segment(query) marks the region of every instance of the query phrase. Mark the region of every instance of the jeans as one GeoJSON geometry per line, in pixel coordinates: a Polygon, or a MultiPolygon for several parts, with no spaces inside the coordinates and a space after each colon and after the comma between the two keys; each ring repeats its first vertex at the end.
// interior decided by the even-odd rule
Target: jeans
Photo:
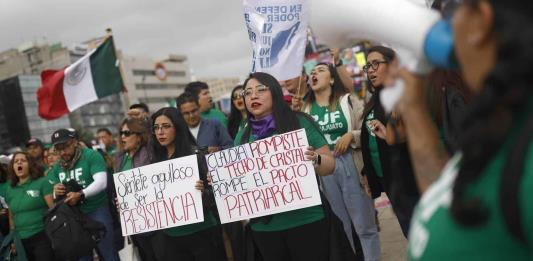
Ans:
{"type": "Polygon", "coordinates": [[[364,191],[361,186],[353,158],[351,148],[345,153],[335,157],[336,164],[335,169],[333,174],[328,176],[321,176],[322,189],[331,206],[332,210],[335,214],[343,223],[345,232],[353,249],[355,250],[352,233],[352,225],[353,225],[362,245],[365,260],[369,261],[380,260],[381,253],[379,235],[375,221],[375,212],[373,200],[364,191]]]}
{"type": "MultiPolygon", "coordinates": [[[[92,219],[100,222],[104,225],[106,229],[106,233],[97,246],[97,251],[102,261],[119,261],[118,253],[115,249],[114,245],[113,234],[114,228],[113,230],[112,219],[107,203],[92,212],[84,215],[92,219]]],[[[94,257],[90,256],[86,256],[79,260],[84,261],[92,261],[94,257]]]]}

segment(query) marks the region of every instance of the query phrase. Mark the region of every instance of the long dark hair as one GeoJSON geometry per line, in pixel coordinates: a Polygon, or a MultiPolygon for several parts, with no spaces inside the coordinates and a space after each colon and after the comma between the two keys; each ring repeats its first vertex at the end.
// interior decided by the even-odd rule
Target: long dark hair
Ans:
{"type": "MultiPolygon", "coordinates": [[[[257,72],[249,75],[242,86],[246,86],[250,79],[254,79],[269,88],[272,99],[272,112],[274,120],[276,124],[276,132],[279,134],[288,132],[299,129],[300,125],[298,120],[297,113],[293,112],[287,103],[283,99],[282,89],[277,79],[269,74],[261,72],[257,72]]],[[[248,114],[248,123],[240,144],[247,143],[251,130],[251,120],[253,117],[245,105],[246,110],[248,114]]]]}
{"type": "Polygon", "coordinates": [[[16,174],[13,168],[14,168],[14,164],[15,158],[17,155],[21,154],[25,156],[28,163],[29,175],[29,176],[31,180],[35,180],[41,177],[43,177],[43,171],[39,166],[36,161],[31,158],[27,152],[18,152],[14,153],[12,158],[8,166],[8,169],[9,179],[11,187],[15,187],[19,181],[19,179],[16,174]]]}
{"type": "MultiPolygon", "coordinates": [[[[369,47],[367,54],[371,53],[376,52],[382,55],[385,61],[389,64],[395,59],[396,55],[395,51],[393,49],[383,46],[374,46],[370,48],[369,47]]],[[[377,99],[378,99],[379,93],[379,92],[382,88],[382,86],[373,86],[371,81],[369,79],[368,82],[370,87],[368,91],[373,94],[371,99],[365,104],[364,111],[362,117],[364,117],[373,109],[377,99]]]]}
{"type": "MultiPolygon", "coordinates": [[[[461,164],[453,189],[453,199],[451,205],[451,212],[455,220],[461,224],[471,226],[483,224],[488,218],[487,206],[478,198],[465,198],[465,190],[469,185],[478,181],[487,166],[508,138],[512,129],[524,114],[532,95],[533,78],[531,71],[533,64],[533,31],[525,29],[533,27],[533,23],[530,16],[533,11],[532,5],[524,5],[522,1],[516,0],[491,0],[494,14],[493,32],[498,40],[497,60],[494,68],[490,74],[485,80],[484,86],[472,103],[461,126],[463,131],[459,139],[459,145],[463,154],[461,164]]],[[[522,173],[514,173],[504,170],[500,190],[500,204],[504,210],[504,205],[516,203],[504,201],[507,196],[516,196],[519,190],[509,191],[505,181],[514,175],[522,175],[522,173]]],[[[473,8],[477,8],[480,0],[467,0],[466,4],[473,8]]]]}
{"type": "MultiPolygon", "coordinates": [[[[337,104],[341,97],[345,94],[346,94],[346,91],[338,74],[335,67],[331,64],[323,63],[318,63],[315,67],[315,68],[320,65],[324,65],[327,66],[330,73],[332,79],[334,80],[333,85],[331,85],[332,90],[331,94],[329,98],[329,107],[330,111],[336,110],[335,109],[337,104]]],[[[307,99],[306,104],[310,104],[316,101],[316,97],[314,91],[311,91],[311,92],[307,99]]]]}
{"type": "MultiPolygon", "coordinates": [[[[231,107],[230,114],[228,120],[228,131],[231,137],[234,139],[239,129],[240,124],[243,118],[242,115],[241,110],[240,112],[234,104],[233,97],[236,92],[242,92],[243,88],[243,86],[242,85],[238,85],[232,90],[231,95],[231,107]]],[[[240,98],[243,99],[243,97],[240,98]]]]}
{"type": "MultiPolygon", "coordinates": [[[[152,127],[155,123],[155,120],[160,116],[165,116],[169,118],[172,123],[174,127],[175,133],[175,138],[173,142],[175,149],[174,154],[169,158],[176,158],[194,154],[193,153],[193,146],[196,146],[196,143],[185,122],[182,116],[179,112],[176,107],[166,107],[159,110],[152,115],[152,127]]],[[[152,147],[154,154],[154,162],[158,162],[168,160],[167,149],[163,146],[159,144],[156,137],[155,132],[152,132],[152,147]]]]}

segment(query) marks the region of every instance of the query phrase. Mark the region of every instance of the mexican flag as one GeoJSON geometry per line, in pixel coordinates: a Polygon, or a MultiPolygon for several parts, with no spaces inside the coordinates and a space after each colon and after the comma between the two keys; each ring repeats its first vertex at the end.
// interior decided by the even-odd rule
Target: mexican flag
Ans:
{"type": "Polygon", "coordinates": [[[121,92],[124,88],[124,84],[120,73],[119,62],[116,55],[112,36],[109,36],[96,48],[74,63],[64,69],[58,71],[52,70],[46,70],[41,73],[42,86],[37,90],[38,108],[38,112],[41,117],[48,120],[53,120],[84,105],[110,95],[121,92]]]}

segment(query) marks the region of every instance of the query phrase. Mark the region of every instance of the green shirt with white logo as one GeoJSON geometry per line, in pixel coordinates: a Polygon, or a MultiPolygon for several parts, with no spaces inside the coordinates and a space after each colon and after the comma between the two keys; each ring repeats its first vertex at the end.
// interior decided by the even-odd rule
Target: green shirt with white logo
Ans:
{"type": "Polygon", "coordinates": [[[205,112],[201,112],[201,117],[207,119],[214,119],[220,121],[227,129],[228,121],[225,114],[221,111],[214,108],[212,108],[205,112]]]}
{"type": "Polygon", "coordinates": [[[478,261],[493,260],[533,260],[533,205],[530,194],[533,187],[533,142],[530,142],[525,159],[524,171],[517,194],[522,224],[527,243],[523,243],[513,236],[505,223],[501,207],[501,181],[507,177],[503,171],[512,147],[512,137],[488,163],[478,179],[475,183],[469,184],[465,191],[465,198],[477,198],[481,200],[488,213],[486,222],[477,226],[466,227],[457,223],[450,212],[450,207],[453,196],[453,188],[460,165],[460,156],[456,155],[446,166],[440,178],[425,192],[414,213],[409,238],[409,260],[416,261],[431,260],[478,261]]]}
{"type": "Polygon", "coordinates": [[[30,179],[23,184],[18,184],[12,188],[10,184],[5,187],[6,201],[13,216],[15,228],[22,239],[28,238],[44,230],[44,216],[48,208],[48,206],[43,196],[52,195],[53,188],[46,177],[42,177],[35,180],[30,179]]]}
{"type": "MultiPolygon", "coordinates": [[[[312,223],[321,220],[325,217],[323,207],[319,205],[271,215],[272,217],[268,223],[256,222],[251,225],[252,230],[257,231],[279,231],[288,229],[312,223]]],[[[310,121],[302,116],[298,116],[300,126],[306,130],[306,135],[310,146],[316,149],[328,144],[323,135],[317,127],[310,121]]],[[[235,145],[240,145],[245,129],[242,129],[236,136],[235,141],[235,145]]],[[[252,142],[257,139],[251,134],[247,142],[252,142]]]]}
{"type": "MultiPolygon", "coordinates": [[[[96,151],[86,148],[81,148],[81,156],[74,166],[74,167],[68,170],[62,168],[58,162],[53,166],[52,170],[48,173],[48,177],[51,184],[65,183],[72,179],[76,180],[81,185],[83,189],[87,188],[93,181],[94,183],[93,175],[100,172],[106,173],[106,166],[103,157],[96,151]]],[[[107,198],[105,190],[104,190],[94,196],[88,197],[84,201],[80,206],[80,210],[84,213],[90,213],[94,211],[105,204],[106,204],[107,198]]]]}
{"type": "Polygon", "coordinates": [[[374,114],[374,110],[372,110],[368,115],[366,119],[364,124],[366,127],[368,131],[369,135],[368,134],[369,139],[368,141],[371,160],[376,174],[379,177],[383,177],[383,172],[381,163],[380,158],[379,149],[377,141],[377,138],[370,127],[369,122],[375,119],[374,114]]]}
{"type": "Polygon", "coordinates": [[[334,150],[336,143],[342,136],[348,132],[348,125],[347,120],[338,102],[335,111],[330,111],[328,106],[321,106],[314,102],[313,102],[311,107],[310,114],[315,120],[318,124],[330,148],[330,150],[334,150]]]}

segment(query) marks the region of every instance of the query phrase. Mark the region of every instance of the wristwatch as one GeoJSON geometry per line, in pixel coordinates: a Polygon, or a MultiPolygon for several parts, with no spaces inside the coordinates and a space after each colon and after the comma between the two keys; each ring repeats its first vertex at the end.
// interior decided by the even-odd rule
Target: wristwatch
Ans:
{"type": "Polygon", "coordinates": [[[80,201],[84,201],[85,199],[85,195],[83,191],[84,190],[81,190],[79,191],[80,195],[80,201]]]}

